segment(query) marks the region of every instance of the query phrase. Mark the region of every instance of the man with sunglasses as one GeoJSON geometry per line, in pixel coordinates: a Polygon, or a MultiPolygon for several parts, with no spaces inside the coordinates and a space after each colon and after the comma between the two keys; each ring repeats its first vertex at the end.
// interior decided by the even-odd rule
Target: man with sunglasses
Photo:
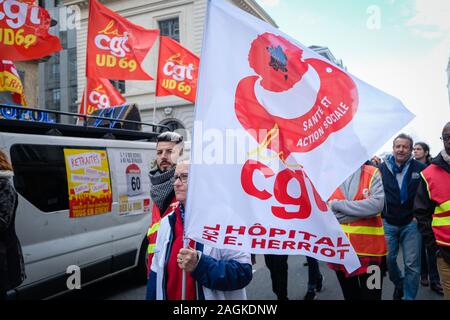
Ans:
{"type": "Polygon", "coordinates": [[[418,226],[427,247],[434,248],[437,252],[437,264],[445,299],[450,301],[450,121],[443,128],[441,140],[443,141],[444,149],[433,160],[429,167],[422,172],[422,180],[417,192],[414,204],[414,213],[418,222],[418,226]]]}
{"type": "Polygon", "coordinates": [[[156,242],[155,252],[150,271],[147,300],[182,300],[184,288],[184,299],[189,300],[241,300],[246,299],[245,288],[252,279],[252,271],[250,254],[227,249],[217,249],[189,240],[188,247],[183,247],[185,206],[188,187],[189,162],[180,158],[176,168],[175,174],[172,179],[176,198],[179,204],[173,211],[161,219],[156,242]],[[185,280],[183,288],[183,270],[185,274],[185,280]]]}

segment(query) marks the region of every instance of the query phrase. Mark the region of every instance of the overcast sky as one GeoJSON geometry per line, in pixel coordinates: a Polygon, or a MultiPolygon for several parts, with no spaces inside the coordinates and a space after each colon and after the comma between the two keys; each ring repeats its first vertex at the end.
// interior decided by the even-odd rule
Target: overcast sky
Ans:
{"type": "MultiPolygon", "coordinates": [[[[450,120],[450,112],[446,70],[450,53],[450,0],[272,0],[256,0],[277,23],[281,31],[285,32],[306,46],[315,45],[327,46],[338,59],[342,59],[349,72],[366,82],[398,98],[416,115],[415,119],[401,131],[411,134],[415,141],[424,141],[430,144],[433,157],[443,148],[440,138],[443,125],[450,120]]],[[[379,151],[391,151],[391,140],[379,151]]]]}

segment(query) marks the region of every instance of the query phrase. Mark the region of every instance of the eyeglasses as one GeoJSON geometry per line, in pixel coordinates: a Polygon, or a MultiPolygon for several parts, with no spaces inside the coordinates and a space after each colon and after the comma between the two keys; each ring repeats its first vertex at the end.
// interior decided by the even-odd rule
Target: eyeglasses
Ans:
{"type": "Polygon", "coordinates": [[[179,178],[182,183],[187,183],[188,181],[188,174],[184,173],[185,174],[175,175],[173,176],[171,180],[172,184],[174,184],[179,178]]]}
{"type": "Polygon", "coordinates": [[[440,139],[445,142],[446,142],[450,141],[450,135],[445,135],[440,138],[440,139]]]}

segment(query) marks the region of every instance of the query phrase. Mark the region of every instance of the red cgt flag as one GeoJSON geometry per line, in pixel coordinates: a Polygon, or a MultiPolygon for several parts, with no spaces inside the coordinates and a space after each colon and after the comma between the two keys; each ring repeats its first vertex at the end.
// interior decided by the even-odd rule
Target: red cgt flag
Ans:
{"type": "Polygon", "coordinates": [[[80,105],[79,112],[81,114],[85,114],[90,115],[96,110],[109,108],[121,105],[125,103],[125,99],[116,89],[109,80],[102,78],[87,78],[87,89],[85,93],[87,92],[88,99],[86,102],[86,111],[85,108],[85,94],[84,94],[80,105]]]}
{"type": "Polygon", "coordinates": [[[20,1],[10,0],[8,1],[0,1],[0,59],[16,61],[33,60],[47,56],[62,49],[59,38],[48,33],[51,21],[49,14],[45,9],[33,4],[29,1],[20,1]]]}
{"type": "Polygon", "coordinates": [[[25,95],[24,90],[20,76],[13,62],[8,60],[0,60],[0,91],[9,91],[11,94],[12,101],[16,104],[26,107],[28,106],[25,95]]]}
{"type": "Polygon", "coordinates": [[[161,36],[160,39],[159,59],[156,92],[156,96],[160,96],[175,95],[195,103],[198,74],[199,58],[194,54],[169,37],[161,36]]]}
{"type": "Polygon", "coordinates": [[[142,62],[156,40],[159,34],[159,30],[149,30],[134,24],[99,3],[95,0],[91,0],[90,5],[88,27],[87,52],[87,62],[86,73],[87,77],[100,77],[109,79],[124,80],[152,80],[153,78],[144,71],[141,66],[142,62]]]}

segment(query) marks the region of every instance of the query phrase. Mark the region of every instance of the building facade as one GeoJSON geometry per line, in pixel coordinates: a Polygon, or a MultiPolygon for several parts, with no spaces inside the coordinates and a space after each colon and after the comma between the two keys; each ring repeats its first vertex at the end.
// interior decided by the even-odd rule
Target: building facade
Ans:
{"type": "MultiPolygon", "coordinates": [[[[39,90],[38,107],[47,109],[59,111],[76,113],[78,108],[77,75],[78,77],[77,68],[76,29],[74,25],[69,26],[68,21],[74,21],[76,12],[72,12],[65,7],[60,0],[42,0],[38,3],[47,10],[52,18],[55,22],[50,29],[50,33],[59,37],[63,48],[62,50],[51,55],[46,61],[39,64],[39,90]]],[[[74,122],[76,118],[64,118],[64,122],[74,122]]]]}
{"type": "MultiPolygon", "coordinates": [[[[169,36],[178,41],[186,48],[200,56],[207,0],[112,0],[103,0],[103,4],[132,22],[148,29],[160,29],[162,35],[169,36]]],[[[174,96],[160,97],[155,98],[155,81],[127,81],[118,84],[122,89],[122,95],[126,98],[127,102],[137,104],[141,113],[142,121],[167,125],[173,130],[178,129],[186,136],[186,132],[192,132],[194,117],[194,108],[193,104],[183,99],[174,96]],[[153,120],[153,110],[156,106],[156,116],[153,120]]],[[[76,52],[72,56],[66,55],[70,63],[75,56],[76,62],[77,104],[80,100],[85,86],[85,67],[88,8],[88,0],[62,0],[60,5],[68,7],[75,6],[80,7],[81,19],[80,27],[76,29],[76,44],[70,43],[69,48],[75,47],[76,52]]],[[[275,22],[271,18],[254,0],[227,0],[235,5],[261,19],[275,26],[275,22]]],[[[158,45],[156,44],[147,56],[143,63],[143,68],[155,78],[157,66],[157,57],[158,45]]]]}

